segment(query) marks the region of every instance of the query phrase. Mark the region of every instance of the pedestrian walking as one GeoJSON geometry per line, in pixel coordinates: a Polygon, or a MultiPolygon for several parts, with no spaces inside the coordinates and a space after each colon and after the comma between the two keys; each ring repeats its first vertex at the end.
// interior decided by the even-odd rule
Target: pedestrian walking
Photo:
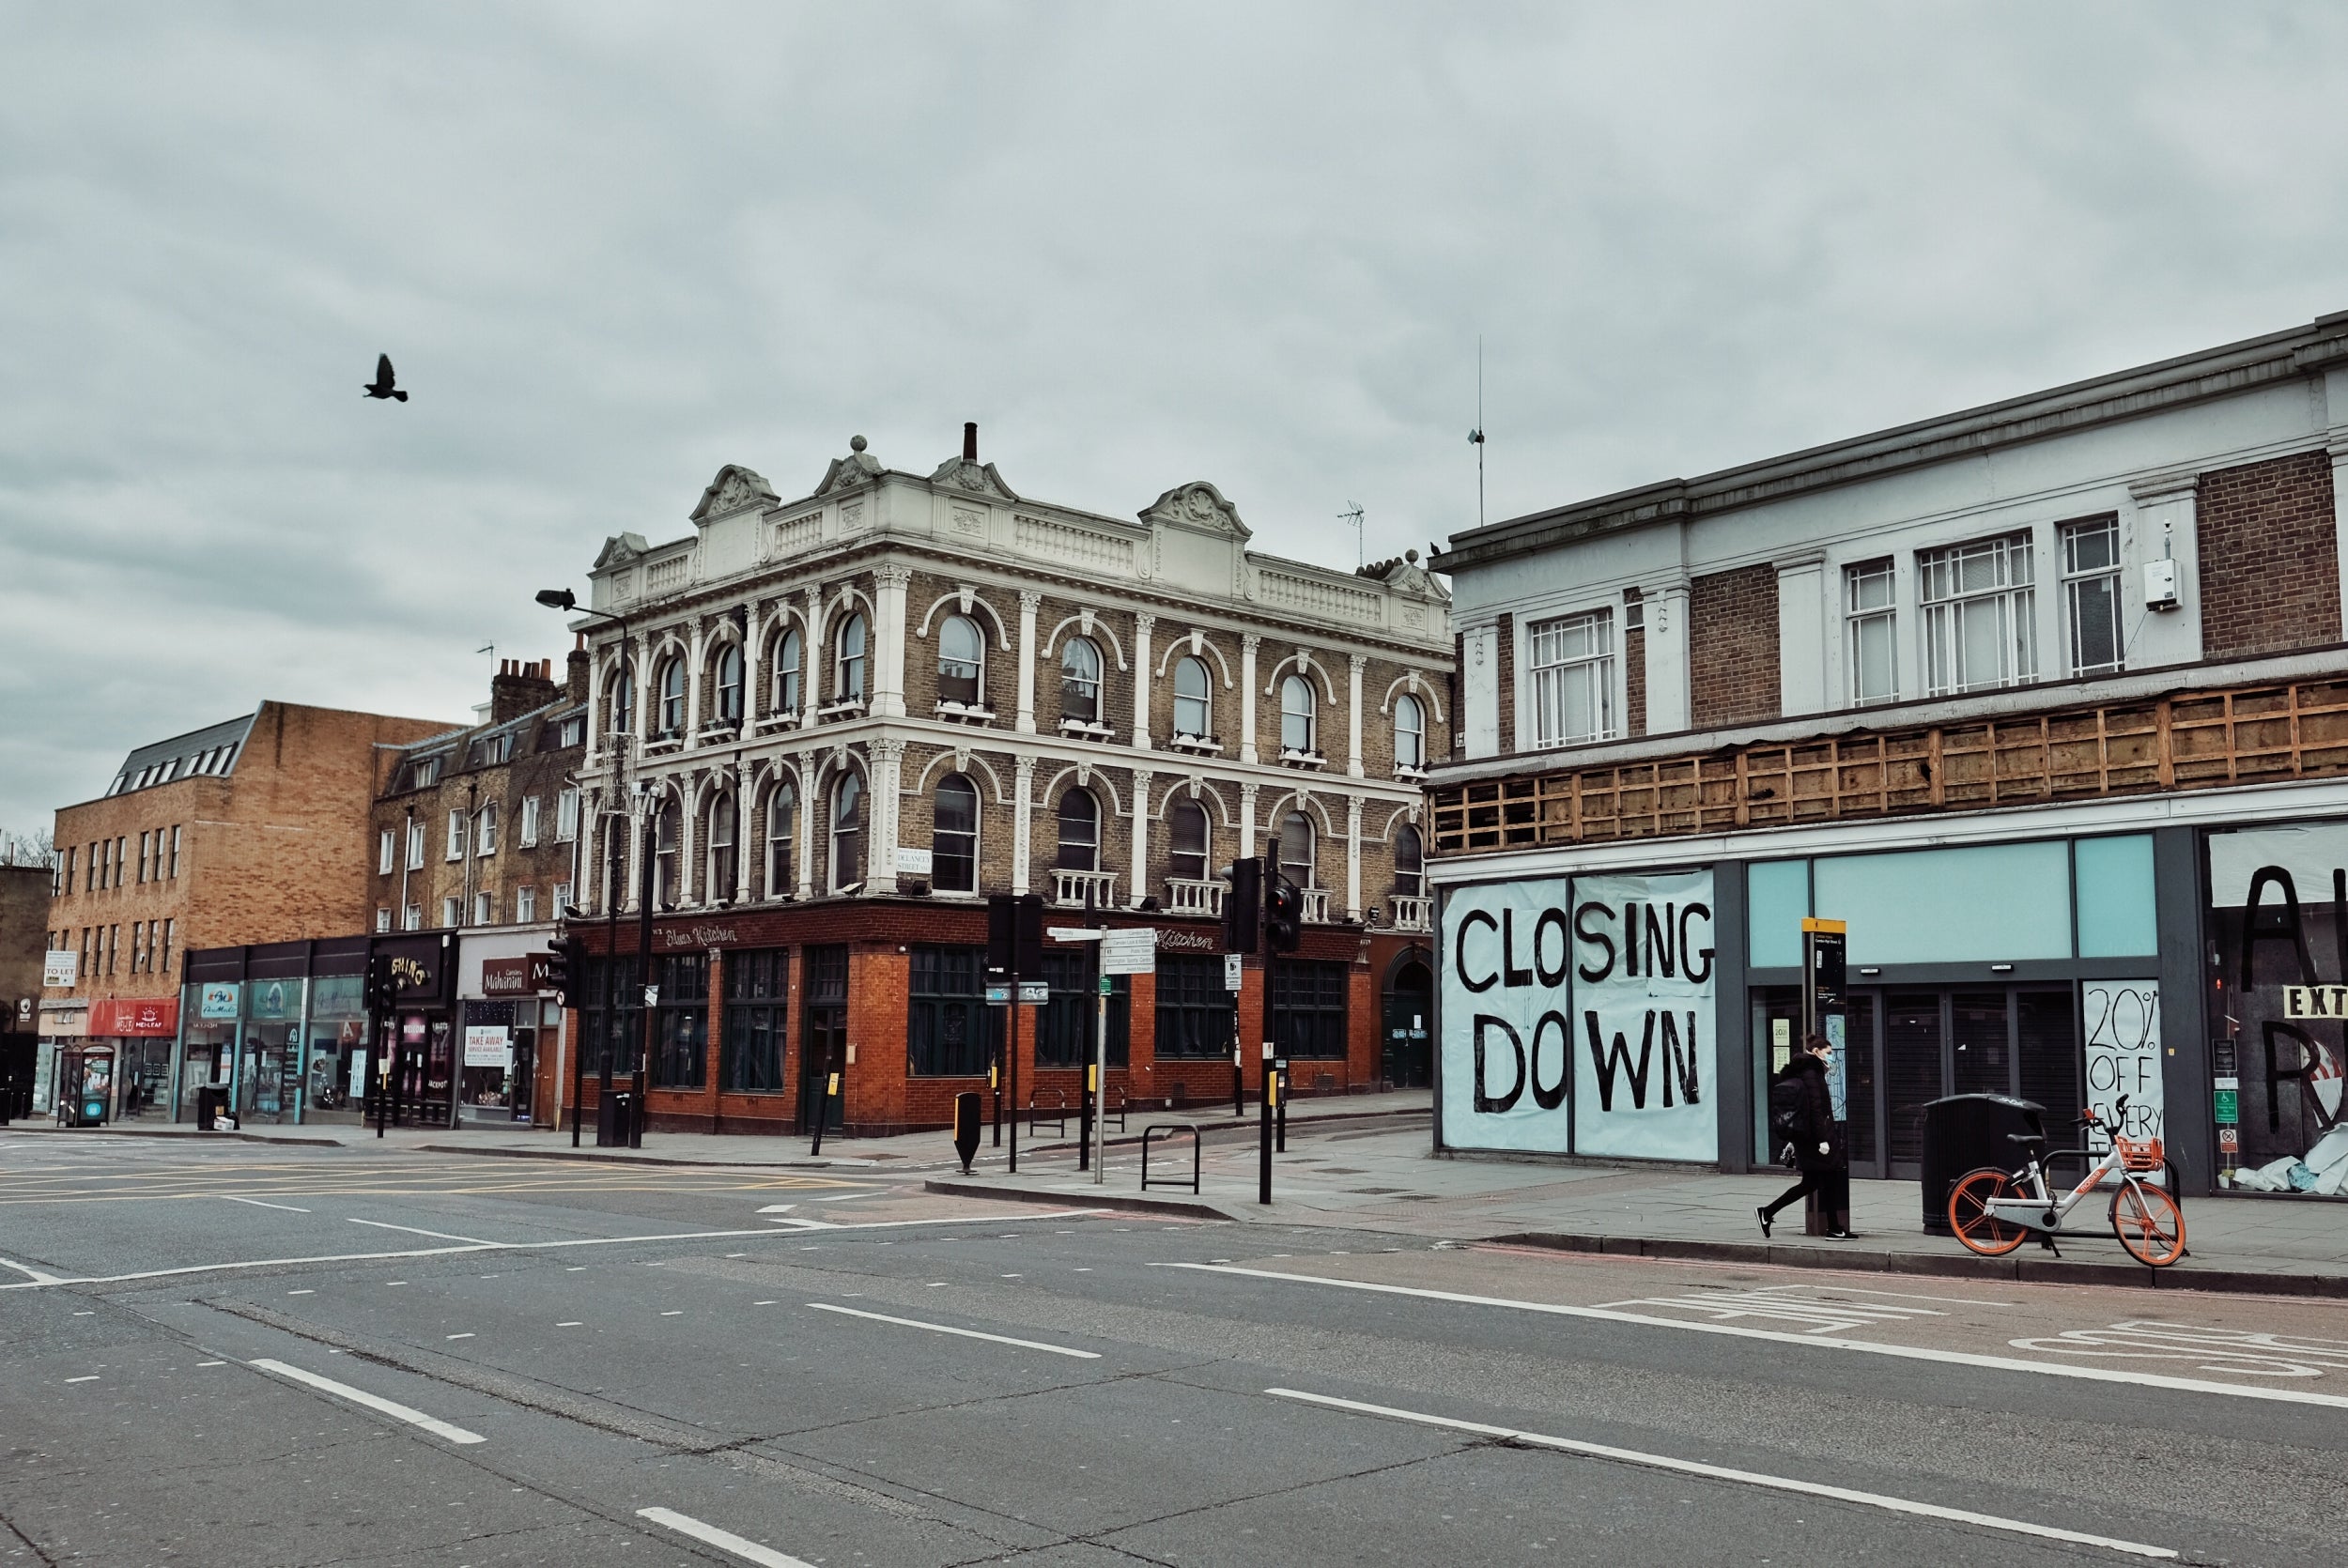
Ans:
{"type": "Polygon", "coordinates": [[[1827,1073],[1834,1047],[1823,1036],[1813,1034],[1804,1040],[1804,1048],[1779,1074],[1771,1094],[1772,1139],[1792,1144],[1802,1179],[1755,1213],[1766,1239],[1770,1234],[1775,1214],[1815,1192],[1831,1227],[1830,1238],[1848,1238],[1847,1219],[1849,1208],[1848,1151],[1842,1125],[1834,1119],[1827,1073]]]}

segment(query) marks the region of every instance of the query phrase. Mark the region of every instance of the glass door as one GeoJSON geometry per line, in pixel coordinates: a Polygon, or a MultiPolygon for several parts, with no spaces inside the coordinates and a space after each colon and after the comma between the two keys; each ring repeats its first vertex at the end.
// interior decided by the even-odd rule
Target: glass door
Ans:
{"type": "Polygon", "coordinates": [[[1920,1177],[1924,1104],[1941,1097],[1944,1081],[1942,996],[1939,992],[1885,993],[1882,1063],[1886,1109],[1886,1158],[1891,1177],[1914,1180],[1920,1177]]]}

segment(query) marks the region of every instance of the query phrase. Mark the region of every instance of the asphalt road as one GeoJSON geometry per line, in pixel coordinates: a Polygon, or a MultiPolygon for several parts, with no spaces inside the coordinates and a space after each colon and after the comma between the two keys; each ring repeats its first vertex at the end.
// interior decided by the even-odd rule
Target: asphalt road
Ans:
{"type": "Polygon", "coordinates": [[[1498,1563],[2010,1564],[2139,1560],[2333,1565],[2348,1558],[2348,1312],[2314,1302],[1923,1282],[1531,1254],[1407,1237],[1088,1214],[924,1194],[901,1178],[838,1171],[650,1169],[561,1161],[0,1132],[0,1563],[757,1565],[1498,1563]]]}

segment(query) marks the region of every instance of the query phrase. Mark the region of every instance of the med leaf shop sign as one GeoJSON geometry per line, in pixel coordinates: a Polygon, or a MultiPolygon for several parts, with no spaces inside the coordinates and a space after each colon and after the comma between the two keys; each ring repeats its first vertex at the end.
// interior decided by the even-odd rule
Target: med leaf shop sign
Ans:
{"type": "Polygon", "coordinates": [[[1445,901],[1442,954],[1442,1141],[1449,1146],[1707,1161],[1718,1158],[1712,874],[1708,869],[1585,877],[1460,887],[1445,901]]]}

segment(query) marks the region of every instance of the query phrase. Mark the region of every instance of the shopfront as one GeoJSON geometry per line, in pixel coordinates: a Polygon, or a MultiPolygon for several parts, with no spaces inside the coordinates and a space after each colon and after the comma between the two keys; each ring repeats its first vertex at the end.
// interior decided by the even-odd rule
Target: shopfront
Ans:
{"type": "Polygon", "coordinates": [[[153,1000],[98,999],[89,1004],[90,1037],[109,1042],[115,1047],[115,1091],[111,1116],[119,1119],[168,1114],[170,1062],[178,1027],[180,1004],[177,997],[153,1000]]]}
{"type": "Polygon", "coordinates": [[[458,962],[457,997],[462,1061],[458,1097],[460,1115],[468,1122],[531,1123],[540,1054],[566,1061],[562,1034],[562,1010],[548,983],[548,949],[555,929],[550,925],[494,930],[464,936],[458,962]]]}
{"type": "MultiPolygon", "coordinates": [[[[2230,1183],[2226,1161],[2213,1162],[2211,1057],[2201,1048],[2200,836],[2186,828],[1620,868],[1480,882],[1463,863],[1442,893],[1438,1139],[1444,1147],[1683,1161],[1737,1170],[1767,1167],[1767,1082],[1800,1045],[1802,919],[1839,919],[1847,927],[1847,1006],[1826,1028],[1838,1041],[1831,1089],[1848,1129],[1854,1176],[1914,1179],[1920,1169],[1924,1105],[1949,1095],[1993,1092],[2039,1102],[2060,1145],[2082,1105],[2109,1114],[2124,1094],[2133,1133],[2165,1138],[2190,1188],[2230,1183]]],[[[2348,927],[2337,915],[2330,861],[2319,872],[2324,906],[2294,905],[2302,941],[2285,932],[2280,886],[2270,877],[2261,924],[2244,920],[2257,867],[2283,853],[2275,843],[2245,840],[2214,855],[2216,898],[2209,922],[2220,976],[2238,974],[2246,928],[2265,1014],[2242,1012],[2240,1141],[2271,1161],[2339,1153],[2348,1172],[2348,1130],[2323,1145],[2337,1119],[2348,1020],[2286,1015],[2330,1007],[2322,976],[2341,974],[2348,927]]],[[[2348,824],[2340,825],[2336,861],[2348,884],[2348,824]]],[[[2296,839],[2317,860],[2333,849],[2296,839]]]]}
{"type": "Polygon", "coordinates": [[[190,951],[177,1013],[177,1090],[168,1096],[175,1120],[193,1120],[200,1092],[217,1090],[237,1116],[270,1123],[357,1122],[369,1064],[365,982],[371,939],[357,937],[190,951]]]}

